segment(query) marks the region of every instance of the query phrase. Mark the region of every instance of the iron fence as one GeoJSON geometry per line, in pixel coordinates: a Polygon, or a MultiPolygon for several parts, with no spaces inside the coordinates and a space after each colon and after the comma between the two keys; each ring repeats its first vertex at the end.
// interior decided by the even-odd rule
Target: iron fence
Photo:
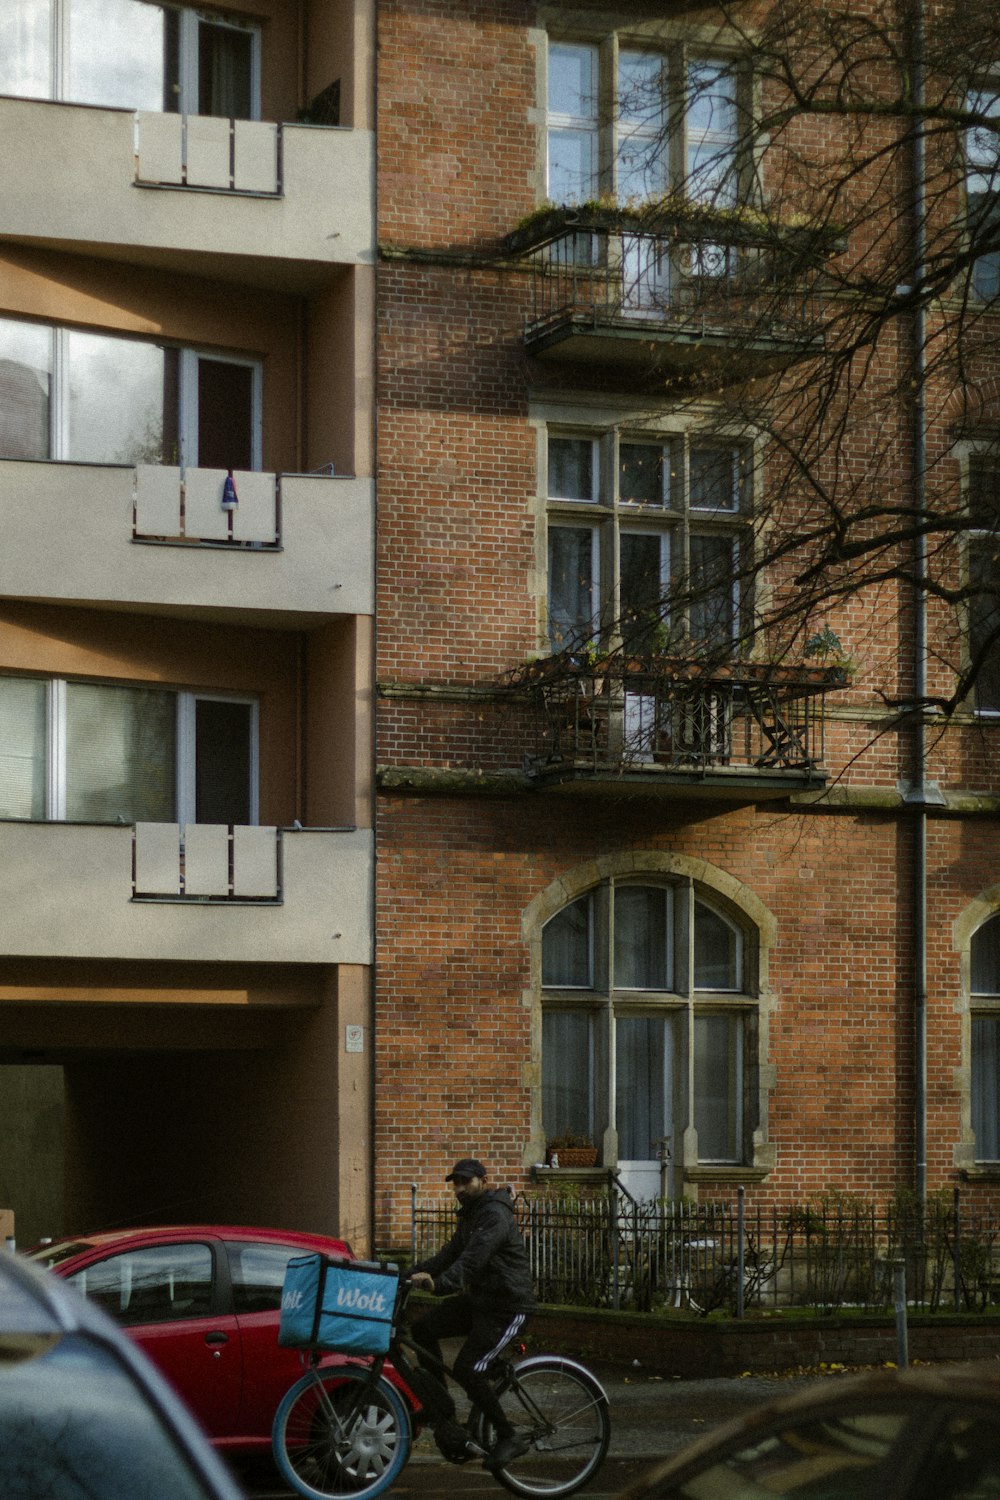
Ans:
{"type": "MultiPolygon", "coordinates": [[[[593,1198],[524,1193],[516,1199],[517,1217],[528,1247],[537,1293],[542,1302],[643,1311],[676,1309],[704,1315],[721,1308],[739,1317],[747,1311],[810,1308],[828,1312],[846,1308],[881,1311],[893,1306],[895,1269],[905,1266],[907,1303],[916,1310],[980,1310],[1000,1303],[1000,1217],[962,1204],[959,1192],[921,1204],[902,1198],[881,1206],[833,1195],[803,1206],[746,1208],[741,1194],[735,1204],[658,1201],[638,1203],[615,1189],[593,1198]]],[[[453,1203],[418,1203],[413,1190],[411,1248],[416,1260],[432,1255],[454,1231],[453,1203]]]]}

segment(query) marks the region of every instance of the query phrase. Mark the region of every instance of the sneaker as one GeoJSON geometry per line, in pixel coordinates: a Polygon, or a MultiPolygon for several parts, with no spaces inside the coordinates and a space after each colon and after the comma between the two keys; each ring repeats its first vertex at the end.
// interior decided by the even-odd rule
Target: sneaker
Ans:
{"type": "Polygon", "coordinates": [[[489,1454],[486,1464],[491,1469],[502,1468],[527,1452],[531,1446],[532,1438],[526,1434],[513,1433],[499,1440],[489,1454]]]}
{"type": "Polygon", "coordinates": [[[445,1419],[435,1424],[433,1431],[434,1440],[440,1452],[449,1462],[461,1464],[467,1461],[471,1456],[468,1445],[469,1434],[466,1428],[452,1419],[445,1419]]]}

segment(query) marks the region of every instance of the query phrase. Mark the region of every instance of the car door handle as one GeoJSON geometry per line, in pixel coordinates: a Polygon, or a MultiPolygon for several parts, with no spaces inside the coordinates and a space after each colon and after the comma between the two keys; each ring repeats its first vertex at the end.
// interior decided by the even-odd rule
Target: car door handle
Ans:
{"type": "Polygon", "coordinates": [[[216,1344],[224,1344],[228,1342],[229,1338],[228,1334],[221,1330],[214,1330],[205,1334],[204,1339],[205,1343],[209,1345],[216,1344]]]}

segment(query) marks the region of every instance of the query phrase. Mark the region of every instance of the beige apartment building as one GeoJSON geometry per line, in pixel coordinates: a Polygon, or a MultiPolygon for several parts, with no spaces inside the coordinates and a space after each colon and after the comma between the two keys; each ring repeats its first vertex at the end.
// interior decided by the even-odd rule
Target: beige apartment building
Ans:
{"type": "Polygon", "coordinates": [[[374,250],[373,7],[355,0],[248,0],[239,13],[134,0],[8,0],[0,17],[0,969],[0,1206],[15,1209],[17,1240],[138,1220],[267,1222],[348,1234],[361,1249],[369,1236],[372,815],[370,712],[374,510],[372,387],[374,250]]]}

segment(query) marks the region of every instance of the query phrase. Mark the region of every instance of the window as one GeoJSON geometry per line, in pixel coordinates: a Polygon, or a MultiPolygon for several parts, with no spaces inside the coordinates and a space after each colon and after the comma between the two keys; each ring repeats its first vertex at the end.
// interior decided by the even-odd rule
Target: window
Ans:
{"type": "Polygon", "coordinates": [[[250,119],[258,118],[260,29],[240,19],[139,0],[5,0],[4,46],[0,48],[0,93],[104,106],[250,119]]]}
{"type": "Polygon", "coordinates": [[[160,463],[211,468],[259,469],[261,460],[261,368],[258,360],[228,358],[212,353],[16,319],[0,318],[0,458],[59,460],[111,464],[160,463]]]}
{"type": "Polygon", "coordinates": [[[636,651],[731,650],[739,637],[742,603],[738,584],[748,538],[749,456],[744,445],[702,434],[653,439],[618,431],[594,436],[549,428],[547,435],[546,479],[549,575],[549,640],[554,649],[573,649],[598,637],[636,651]]]}
{"type": "Polygon", "coordinates": [[[1000,912],[985,922],[974,934],[971,941],[971,982],[972,1004],[971,1031],[972,1061],[972,1124],[975,1140],[975,1160],[982,1162],[1000,1163],[1000,912]]]}
{"type": "Polygon", "coordinates": [[[234,1310],[237,1315],[279,1310],[285,1273],[290,1258],[302,1254],[302,1250],[286,1246],[227,1241],[226,1245],[230,1266],[234,1310]]]}
{"type": "MultiPolygon", "coordinates": [[[[972,236],[1000,237],[1000,92],[982,89],[970,93],[966,101],[968,111],[981,118],[981,123],[966,131],[966,208],[969,231],[972,236]]],[[[1000,249],[977,257],[972,266],[972,293],[976,297],[987,302],[1000,296],[1000,249]]]]}
{"type": "Polygon", "coordinates": [[[212,1310],[212,1251],[206,1243],[180,1243],[129,1251],[85,1267],[68,1278],[82,1293],[98,1303],[125,1327],[209,1316],[212,1310]]]}
{"type": "Polygon", "coordinates": [[[737,196],[737,149],[740,130],[740,78],[731,61],[687,54],[684,48],[639,49],[620,43],[614,64],[610,47],[552,39],[548,52],[547,140],[547,197],[558,204],[584,202],[611,193],[621,202],[641,202],[683,186],[691,197],[731,205],[737,196]],[[602,105],[604,101],[615,101],[613,110],[602,105]]]}
{"type": "Polygon", "coordinates": [[[248,825],[257,821],[257,704],[249,700],[139,687],[0,675],[0,818],[100,822],[173,821],[248,825]]]}
{"type": "Polygon", "coordinates": [[[660,1192],[660,1154],[665,1144],[677,1161],[686,1130],[695,1129],[701,1164],[742,1164],[755,1121],[748,1114],[746,1085],[756,1047],[757,1009],[747,978],[747,935],[732,917],[691,882],[649,883],[615,878],[580,897],[551,917],[542,931],[542,1120],[547,1138],[572,1130],[600,1142],[610,1125],[617,1134],[617,1162],[631,1177],[632,1186],[660,1192]]]}
{"type": "Polygon", "coordinates": [[[971,659],[978,667],[974,688],[975,706],[981,712],[1000,713],[1000,462],[990,454],[974,454],[970,457],[968,492],[969,530],[967,534],[968,610],[969,651],[971,659]]]}

